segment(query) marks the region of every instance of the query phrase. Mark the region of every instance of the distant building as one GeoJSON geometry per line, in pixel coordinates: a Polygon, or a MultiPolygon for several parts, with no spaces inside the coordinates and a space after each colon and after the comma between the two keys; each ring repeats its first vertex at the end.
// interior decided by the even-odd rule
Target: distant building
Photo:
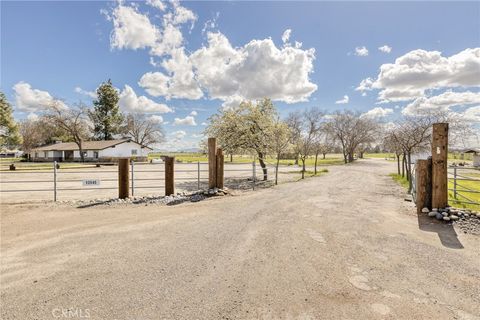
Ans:
{"type": "MultiPolygon", "coordinates": [[[[148,153],[153,149],[142,145],[129,139],[123,139],[121,140],[87,141],[82,142],[82,147],[85,161],[102,162],[115,161],[119,158],[123,158],[128,157],[136,159],[139,161],[146,161],[148,153]]],[[[34,149],[30,152],[30,159],[33,161],[81,161],[79,149],[76,143],[72,142],[56,142],[56,143],[34,149]]]]}
{"type": "Polygon", "coordinates": [[[2,150],[0,153],[0,158],[18,158],[22,156],[23,155],[23,151],[17,150],[2,150]]]}
{"type": "Polygon", "coordinates": [[[480,167],[480,149],[467,149],[462,151],[464,152],[462,153],[469,153],[473,154],[473,166],[476,167],[480,167]]]}

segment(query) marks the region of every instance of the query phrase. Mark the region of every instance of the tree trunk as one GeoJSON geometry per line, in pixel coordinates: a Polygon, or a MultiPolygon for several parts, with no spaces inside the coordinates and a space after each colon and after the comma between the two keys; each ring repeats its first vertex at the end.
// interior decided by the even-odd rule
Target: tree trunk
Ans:
{"type": "Polygon", "coordinates": [[[298,153],[295,157],[295,163],[293,164],[298,165],[299,161],[299,158],[298,153]]]}
{"type": "Polygon", "coordinates": [[[405,153],[403,153],[402,158],[402,169],[401,176],[404,177],[405,177],[405,153]]]}
{"type": "Polygon", "coordinates": [[[302,179],[306,178],[305,177],[305,160],[302,156],[301,161],[302,159],[302,179]]]}
{"type": "Polygon", "coordinates": [[[399,176],[401,172],[400,169],[400,154],[396,154],[397,160],[397,168],[398,174],[399,176]]]}
{"type": "Polygon", "coordinates": [[[81,161],[81,162],[85,162],[85,159],[83,151],[82,142],[77,142],[77,147],[78,145],[81,161]]]}
{"type": "Polygon", "coordinates": [[[280,157],[280,153],[278,154],[277,155],[276,167],[275,174],[275,185],[278,185],[278,172],[280,157]]]}
{"type": "Polygon", "coordinates": [[[348,162],[353,162],[354,160],[353,152],[349,152],[348,155],[348,162]]]}
{"type": "Polygon", "coordinates": [[[267,181],[268,177],[266,165],[263,158],[263,153],[259,152],[258,154],[259,158],[260,159],[258,159],[262,169],[263,173],[263,181],[267,181]]]}
{"type": "Polygon", "coordinates": [[[230,157],[230,162],[233,162],[233,155],[231,152],[230,157]]]}
{"type": "Polygon", "coordinates": [[[408,192],[411,193],[413,185],[412,186],[413,181],[412,180],[411,163],[411,152],[408,152],[408,156],[407,160],[408,170],[409,184],[409,188],[408,192]]]}
{"type": "Polygon", "coordinates": [[[323,153],[323,159],[326,159],[326,153],[323,153]]]}
{"type": "Polygon", "coordinates": [[[316,153],[315,156],[315,162],[314,171],[314,175],[318,174],[317,173],[317,167],[318,153],[316,153]]]}
{"type": "Polygon", "coordinates": [[[363,156],[364,152],[362,151],[363,152],[359,152],[359,158],[362,159],[363,159],[363,156]]]}
{"type": "Polygon", "coordinates": [[[345,164],[349,163],[348,162],[347,158],[347,154],[346,151],[343,151],[343,155],[345,164]]]}

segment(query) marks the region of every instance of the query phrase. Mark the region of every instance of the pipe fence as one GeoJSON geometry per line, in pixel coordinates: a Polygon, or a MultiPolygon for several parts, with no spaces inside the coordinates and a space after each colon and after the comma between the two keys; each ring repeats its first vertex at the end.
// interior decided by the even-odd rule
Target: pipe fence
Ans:
{"type": "MultiPolygon", "coordinates": [[[[35,199],[44,200],[81,200],[89,198],[107,197],[112,198],[118,196],[117,191],[119,187],[118,169],[116,165],[93,167],[87,164],[84,169],[77,167],[69,169],[68,167],[63,168],[54,161],[50,169],[2,171],[0,173],[0,193],[3,202],[10,199],[23,200],[35,199]]],[[[142,163],[131,161],[130,168],[129,185],[131,196],[140,196],[150,194],[164,194],[165,182],[165,172],[164,163],[142,163]]],[[[273,181],[275,174],[275,167],[271,164],[266,164],[267,179],[263,178],[263,168],[254,162],[248,163],[225,163],[224,172],[225,186],[232,189],[255,189],[273,181]]],[[[184,163],[176,162],[174,166],[175,188],[179,191],[194,191],[208,188],[208,162],[184,163]]]]}
{"type": "Polygon", "coordinates": [[[452,202],[465,204],[480,205],[480,197],[476,196],[480,194],[480,169],[471,167],[457,166],[450,166],[448,169],[448,190],[452,192],[451,194],[454,199],[450,199],[452,202]]]}

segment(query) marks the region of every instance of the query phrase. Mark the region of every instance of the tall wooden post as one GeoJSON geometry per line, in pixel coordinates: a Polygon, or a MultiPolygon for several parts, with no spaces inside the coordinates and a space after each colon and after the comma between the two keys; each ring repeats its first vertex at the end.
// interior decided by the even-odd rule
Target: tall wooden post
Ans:
{"type": "Polygon", "coordinates": [[[421,210],[426,207],[430,209],[432,208],[432,194],[431,175],[432,159],[426,160],[417,160],[415,171],[416,176],[415,178],[416,184],[415,188],[416,192],[416,201],[417,213],[421,213],[421,210]]]}
{"type": "Polygon", "coordinates": [[[217,148],[216,159],[216,186],[221,189],[225,188],[224,187],[224,156],[223,152],[221,148],[217,148]]]}
{"type": "Polygon", "coordinates": [[[432,144],[432,208],[445,208],[448,204],[448,195],[447,172],[448,142],[448,123],[433,123],[432,144]]]}
{"type": "Polygon", "coordinates": [[[174,163],[175,157],[166,157],[164,158],[165,164],[165,195],[167,196],[172,195],[175,193],[174,186],[174,163]]]}
{"type": "Polygon", "coordinates": [[[129,158],[120,158],[118,164],[118,197],[121,199],[125,199],[129,197],[129,158]]]}
{"type": "Polygon", "coordinates": [[[209,173],[209,189],[215,188],[216,186],[216,148],[217,150],[216,143],[216,138],[208,138],[208,153],[209,173]]]}

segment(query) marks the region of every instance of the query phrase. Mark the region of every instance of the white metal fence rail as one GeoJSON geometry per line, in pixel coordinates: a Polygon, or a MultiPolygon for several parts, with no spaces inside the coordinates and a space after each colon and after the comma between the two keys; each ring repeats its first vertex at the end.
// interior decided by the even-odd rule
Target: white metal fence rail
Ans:
{"type": "MultiPolygon", "coordinates": [[[[116,197],[118,188],[118,171],[115,165],[102,166],[98,168],[58,168],[57,163],[53,163],[51,169],[45,170],[30,170],[0,171],[0,193],[3,198],[9,194],[20,194],[23,198],[28,199],[30,195],[37,193],[49,193],[52,195],[44,197],[56,201],[63,198],[65,194],[75,192],[73,196],[75,200],[84,199],[87,194],[93,197],[99,197],[99,191],[108,191],[103,196],[116,197]],[[87,186],[83,183],[87,180],[93,181],[87,186]]],[[[155,164],[130,162],[130,188],[132,197],[138,195],[141,191],[150,190],[157,194],[163,194],[165,185],[165,171],[163,163],[155,164]]],[[[225,163],[224,170],[225,186],[231,188],[254,189],[258,186],[264,184],[262,167],[253,162],[251,163],[225,163]]],[[[203,162],[195,163],[175,163],[175,184],[180,190],[189,191],[199,190],[208,187],[208,163],[203,162]]],[[[267,164],[267,182],[271,182],[275,175],[275,167],[267,164]]]]}
{"type": "Polygon", "coordinates": [[[476,205],[480,205],[480,202],[472,198],[469,194],[480,194],[480,169],[470,167],[456,166],[450,166],[448,169],[448,177],[449,185],[452,185],[447,189],[453,192],[453,202],[458,203],[471,204],[476,205]],[[474,182],[472,187],[471,185],[467,186],[467,182],[474,182]]]}

